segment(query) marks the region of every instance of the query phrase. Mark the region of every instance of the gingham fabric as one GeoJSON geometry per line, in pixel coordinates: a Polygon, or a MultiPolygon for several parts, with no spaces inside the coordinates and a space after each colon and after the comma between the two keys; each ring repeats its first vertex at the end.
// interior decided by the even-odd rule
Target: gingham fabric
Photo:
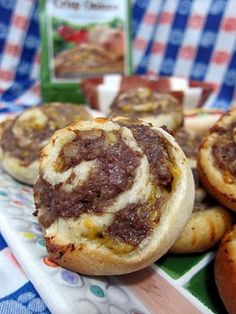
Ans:
{"type": "MultiPolygon", "coordinates": [[[[133,54],[134,71],[139,74],[146,73],[153,73],[168,76],[172,75],[214,83],[217,88],[217,92],[207,103],[207,107],[214,107],[226,110],[236,98],[235,88],[236,76],[236,1],[232,0],[144,0],[134,0],[132,4],[133,54]]],[[[0,0],[0,89],[1,111],[21,110],[24,106],[39,104],[40,100],[39,75],[39,49],[40,43],[38,25],[38,1],[22,0],[0,0]]]]}
{"type": "Polygon", "coordinates": [[[134,65],[137,73],[148,72],[163,75],[185,77],[190,79],[210,82],[215,84],[217,88],[217,93],[208,102],[207,106],[226,110],[236,98],[235,88],[236,82],[236,1],[232,0],[180,0],[176,1],[170,0],[165,0],[161,1],[155,0],[142,1],[137,0],[134,4],[133,9],[133,27],[134,31],[133,50],[134,65]]]}
{"type": "Polygon", "coordinates": [[[21,0],[0,0],[0,108],[1,112],[9,112],[21,110],[26,106],[38,104],[40,101],[39,74],[39,51],[40,43],[38,21],[38,5],[37,1],[21,0]]]}
{"type": "Polygon", "coordinates": [[[11,251],[4,240],[0,233],[0,280],[1,284],[0,289],[0,313],[3,314],[32,314],[30,313],[46,314],[50,313],[42,299],[39,296],[35,289],[31,283],[27,278],[11,251]]]}
{"type": "MultiPolygon", "coordinates": [[[[133,50],[134,71],[139,74],[148,73],[172,76],[177,76],[214,83],[218,91],[209,99],[207,106],[226,110],[236,99],[235,87],[236,75],[236,0],[137,0],[132,2],[133,50]]],[[[39,64],[39,51],[40,43],[38,23],[38,2],[31,0],[0,0],[0,113],[16,112],[26,107],[40,103],[39,64]]],[[[0,238],[0,313],[49,313],[45,305],[39,297],[30,282],[14,260],[4,240],[0,238]],[[3,282],[8,282],[8,285],[2,285],[3,282]]]]}

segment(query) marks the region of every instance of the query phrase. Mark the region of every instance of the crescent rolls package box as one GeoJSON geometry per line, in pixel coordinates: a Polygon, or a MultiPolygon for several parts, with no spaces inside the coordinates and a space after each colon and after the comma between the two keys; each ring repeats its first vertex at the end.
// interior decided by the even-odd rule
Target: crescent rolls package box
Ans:
{"type": "Polygon", "coordinates": [[[63,101],[79,103],[85,101],[80,86],[81,79],[119,72],[122,76],[131,74],[131,63],[130,14],[130,0],[61,0],[40,0],[40,24],[42,44],[41,49],[41,81],[42,97],[44,101],[63,101]]]}

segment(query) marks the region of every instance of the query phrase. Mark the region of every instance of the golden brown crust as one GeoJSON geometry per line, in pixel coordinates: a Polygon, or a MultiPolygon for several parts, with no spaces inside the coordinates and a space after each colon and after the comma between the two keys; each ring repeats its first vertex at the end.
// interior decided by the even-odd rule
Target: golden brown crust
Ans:
{"type": "Polygon", "coordinates": [[[77,243],[67,242],[64,238],[63,240],[59,233],[55,236],[51,237],[45,237],[47,251],[52,259],[59,265],[61,266],[80,273],[88,275],[102,276],[107,275],[105,276],[120,274],[124,274],[136,271],[147,267],[164,254],[166,251],[165,247],[160,248],[158,254],[157,254],[156,250],[150,251],[148,258],[144,255],[141,254],[135,258],[134,258],[132,262],[127,262],[125,257],[121,255],[116,255],[110,254],[110,252],[98,247],[94,248],[84,243],[77,243]]]}
{"type": "Polygon", "coordinates": [[[135,118],[140,119],[146,122],[151,124],[156,127],[160,127],[164,125],[172,129],[176,129],[183,125],[183,118],[184,118],[182,105],[176,98],[169,94],[165,93],[158,93],[149,88],[143,87],[139,87],[119,94],[115,99],[111,105],[110,110],[109,117],[120,116],[125,116],[131,118],[135,118]]]}
{"type": "Polygon", "coordinates": [[[226,209],[219,205],[217,206],[210,206],[208,208],[198,211],[193,212],[191,217],[184,229],[181,235],[169,251],[172,253],[184,254],[187,253],[194,253],[203,252],[208,250],[218,243],[226,232],[230,229],[233,223],[233,217],[229,210],[226,209]]]}
{"type": "MultiPolygon", "coordinates": [[[[196,158],[203,134],[201,137],[196,129],[191,129],[189,125],[189,129],[179,129],[175,134],[177,141],[183,149],[194,172],[195,184],[195,202],[192,215],[181,235],[174,245],[170,250],[170,252],[179,254],[203,252],[211,248],[220,241],[226,231],[228,231],[232,225],[233,221],[232,214],[230,211],[219,204],[213,199],[208,194],[201,186],[196,169],[196,158]]],[[[207,132],[205,123],[205,134],[207,132]]],[[[198,122],[200,126],[202,124],[198,122]]]]}
{"type": "Polygon", "coordinates": [[[232,314],[236,313],[236,300],[235,296],[236,286],[236,226],[235,226],[230,232],[226,234],[221,243],[216,255],[214,272],[216,284],[221,298],[228,312],[232,314]]]}
{"type": "MultiPolygon", "coordinates": [[[[167,198],[165,189],[156,185],[149,189],[150,184],[154,184],[149,171],[150,167],[146,155],[142,155],[142,160],[135,172],[135,177],[132,185],[112,200],[109,204],[105,205],[105,211],[101,213],[85,212],[77,217],[64,218],[60,216],[45,228],[45,239],[48,252],[52,259],[60,265],[77,272],[93,275],[111,275],[127,273],[141,269],[149,265],[166,253],[180,234],[192,211],[194,192],[193,180],[190,168],[181,150],[172,137],[162,129],[155,128],[142,122],[138,122],[152,129],[165,139],[174,166],[173,171],[174,179],[167,198]],[[142,202],[146,204],[143,198],[155,200],[160,197],[160,193],[164,197],[164,201],[158,211],[158,221],[152,226],[151,231],[138,245],[129,249],[130,244],[111,235],[107,238],[102,236],[104,230],[108,230],[113,223],[117,213],[127,208],[131,204],[142,202]],[[101,233],[99,237],[97,230],[101,233]]],[[[79,131],[101,128],[109,133],[113,130],[120,130],[121,134],[125,137],[129,147],[138,151],[142,147],[138,145],[131,132],[126,126],[129,120],[124,118],[111,121],[101,118],[93,121],[76,123],[55,133],[49,144],[44,148],[40,169],[41,181],[46,180],[55,186],[57,181],[62,183],[64,173],[56,173],[51,166],[57,158],[62,146],[74,139],[75,130],[77,135],[79,131]]],[[[47,208],[39,205],[38,210],[39,219],[46,213],[47,208]]],[[[36,204],[40,204],[40,185],[35,191],[36,204]]],[[[72,170],[81,164],[69,168],[72,170]]],[[[85,171],[85,163],[82,170],[85,171]]],[[[88,170],[91,165],[87,164],[88,170]]]]}
{"type": "MultiPolygon", "coordinates": [[[[236,110],[231,110],[226,114],[209,130],[200,147],[198,155],[198,172],[201,180],[207,191],[213,195],[217,200],[225,206],[235,211],[236,211],[236,178],[233,174],[228,172],[227,169],[223,169],[218,166],[213,155],[213,149],[212,149],[215,144],[217,145],[218,137],[222,129],[236,122],[236,110]]],[[[231,144],[236,145],[235,138],[236,138],[235,131],[232,130],[232,140],[231,144]]],[[[225,149],[225,153],[227,156],[227,152],[225,149]]]]}
{"type": "Polygon", "coordinates": [[[220,190],[220,184],[216,182],[213,185],[213,183],[209,178],[205,171],[206,168],[201,166],[203,163],[201,157],[199,157],[198,162],[198,173],[202,183],[208,192],[214,197],[222,204],[228,208],[233,210],[236,211],[236,200],[234,196],[231,194],[230,196],[226,191],[225,193],[220,190]]]}
{"type": "Polygon", "coordinates": [[[26,184],[33,185],[37,179],[38,173],[40,152],[41,148],[47,144],[54,130],[61,128],[71,122],[78,120],[83,120],[92,119],[92,114],[87,110],[81,106],[77,106],[69,103],[49,103],[39,106],[27,109],[14,119],[7,121],[4,126],[6,131],[6,126],[10,127],[10,131],[7,136],[7,145],[3,146],[3,139],[1,143],[0,156],[2,160],[2,167],[14,178],[26,184]],[[48,134],[45,136],[41,137],[43,132],[48,134]]]}

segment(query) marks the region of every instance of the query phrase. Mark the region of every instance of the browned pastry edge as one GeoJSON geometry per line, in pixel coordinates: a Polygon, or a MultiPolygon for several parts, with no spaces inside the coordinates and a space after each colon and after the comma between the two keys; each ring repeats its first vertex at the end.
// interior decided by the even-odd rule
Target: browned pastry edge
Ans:
{"type": "MultiPolygon", "coordinates": [[[[106,275],[123,274],[133,272],[141,269],[151,264],[155,260],[155,256],[157,256],[155,251],[150,254],[148,259],[145,255],[141,255],[137,258],[131,263],[127,263],[125,258],[119,258],[114,259],[114,257],[107,253],[97,247],[96,250],[89,248],[86,244],[80,243],[68,243],[67,239],[62,239],[58,233],[55,237],[45,237],[47,251],[52,259],[59,265],[69,269],[83,274],[99,276],[100,275],[106,275]]],[[[165,247],[159,248],[159,256],[163,255],[165,251],[165,247]]]]}
{"type": "Polygon", "coordinates": [[[221,298],[227,310],[231,314],[236,314],[236,300],[235,296],[236,286],[236,226],[229,232],[225,235],[220,245],[216,255],[214,271],[216,284],[221,298]]]}
{"type": "Polygon", "coordinates": [[[231,212],[227,209],[219,205],[211,206],[205,210],[204,209],[199,211],[193,212],[191,217],[184,229],[181,235],[177,240],[170,250],[171,253],[183,254],[190,253],[197,253],[206,251],[210,249],[219,242],[227,231],[229,231],[232,226],[233,222],[233,216],[231,212]]]}
{"type": "MultiPolygon", "coordinates": [[[[233,172],[229,172],[228,168],[219,164],[214,156],[214,150],[215,144],[217,145],[218,138],[223,130],[224,135],[227,130],[227,126],[233,126],[235,129],[236,110],[234,109],[225,113],[209,130],[207,134],[201,144],[198,154],[198,158],[197,162],[199,175],[202,182],[207,191],[211,194],[222,204],[236,212],[236,180],[235,176],[233,172]]],[[[230,143],[235,142],[233,133],[232,132],[233,139],[226,137],[226,143],[230,143]]]]}
{"type": "MultiPolygon", "coordinates": [[[[22,162],[21,158],[10,151],[4,149],[1,140],[0,150],[0,159],[2,168],[15,179],[21,182],[29,185],[33,185],[36,180],[38,175],[39,161],[40,153],[38,152],[37,158],[32,160],[29,164],[22,162]]],[[[21,118],[24,114],[30,111],[34,113],[34,118],[38,115],[36,110],[42,111],[41,108],[53,106],[61,106],[64,108],[69,108],[72,106],[77,109],[78,113],[73,115],[73,120],[71,122],[75,120],[82,119],[92,119],[92,113],[86,109],[84,107],[69,103],[55,102],[50,103],[46,103],[41,106],[31,107],[21,113],[13,118],[10,118],[4,121],[0,125],[0,141],[2,136],[3,130],[7,126],[11,123],[13,125],[17,119],[21,118]]],[[[32,141],[32,146],[30,152],[31,157],[33,154],[33,150],[35,145],[32,141]]],[[[60,124],[63,120],[59,112],[57,112],[57,116],[60,117],[60,124]]],[[[19,138],[28,138],[23,135],[19,138]]],[[[30,148],[26,148],[27,153],[30,148]]],[[[56,115],[54,113],[54,120],[56,115]]],[[[37,137],[38,139],[38,133],[36,133],[37,137]]],[[[7,145],[10,140],[8,139],[7,145]]],[[[64,118],[66,115],[64,112],[64,118]]],[[[49,136],[48,142],[50,138],[49,136]]]]}
{"type": "Polygon", "coordinates": [[[204,170],[201,164],[201,156],[199,156],[198,163],[197,162],[198,168],[198,173],[202,183],[208,192],[222,204],[227,207],[235,211],[236,211],[236,198],[226,193],[221,192],[220,187],[218,187],[216,183],[214,186],[210,180],[209,180],[207,175],[204,170]]]}

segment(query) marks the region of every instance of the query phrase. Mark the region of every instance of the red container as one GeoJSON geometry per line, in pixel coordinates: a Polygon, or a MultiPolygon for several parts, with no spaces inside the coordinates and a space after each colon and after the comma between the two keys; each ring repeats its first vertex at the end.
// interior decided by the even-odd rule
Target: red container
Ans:
{"type": "Polygon", "coordinates": [[[215,89],[212,84],[203,82],[191,81],[183,78],[169,77],[131,76],[111,75],[107,75],[102,77],[86,79],[81,83],[82,90],[89,105],[93,108],[99,110],[105,114],[109,113],[109,107],[116,96],[120,93],[139,87],[147,87],[157,92],[164,93],[168,93],[174,96],[182,103],[185,110],[203,107],[206,101],[215,89]]]}

